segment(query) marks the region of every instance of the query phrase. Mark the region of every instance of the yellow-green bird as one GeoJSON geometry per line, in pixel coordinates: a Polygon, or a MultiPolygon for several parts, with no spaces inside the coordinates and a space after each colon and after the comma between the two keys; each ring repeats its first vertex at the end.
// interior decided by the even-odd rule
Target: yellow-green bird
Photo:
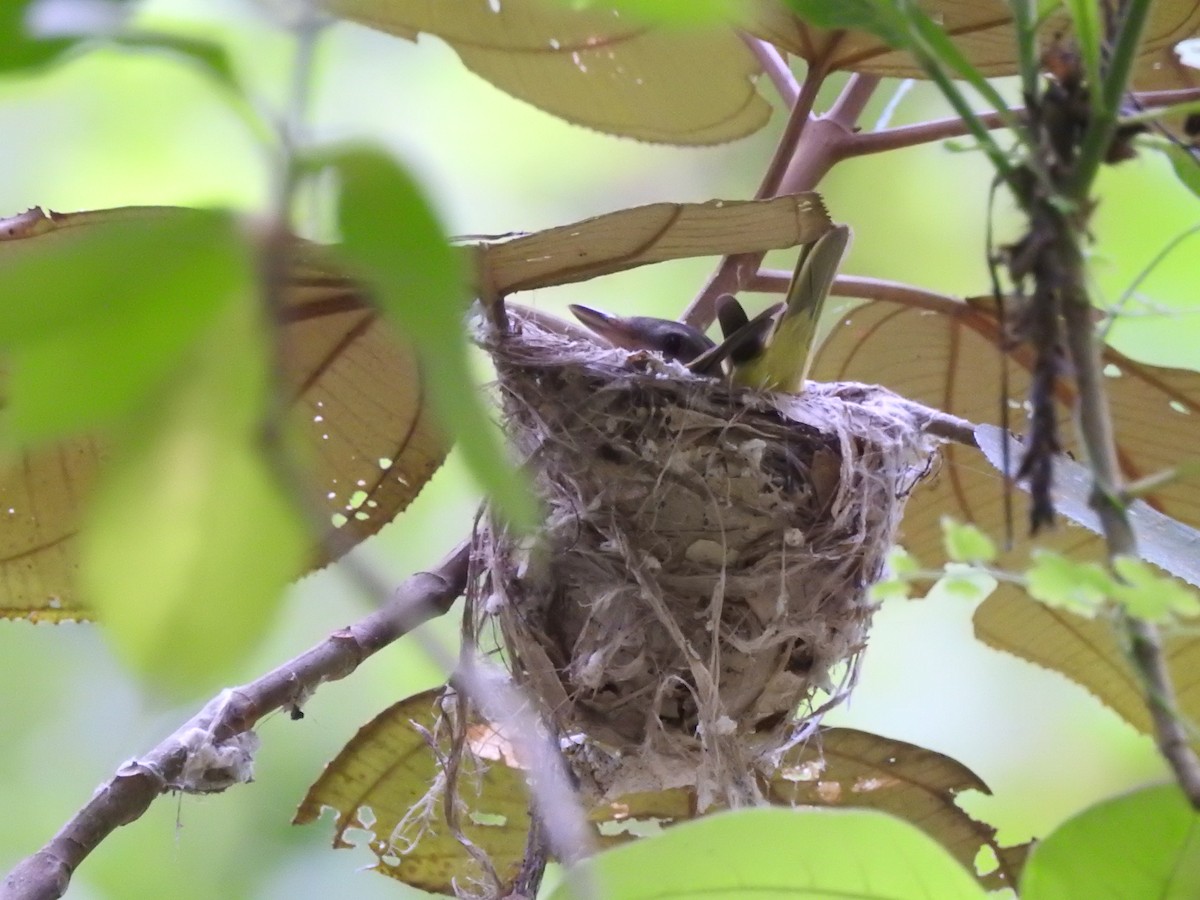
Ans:
{"type": "MultiPolygon", "coordinates": [[[[782,392],[794,392],[801,389],[809,367],[813,341],[822,309],[850,240],[851,232],[847,226],[837,226],[803,249],[789,287],[783,312],[766,342],[732,356],[732,380],[737,385],[782,392]]],[[[746,317],[734,300],[720,309],[722,326],[727,332],[746,317]]]]}

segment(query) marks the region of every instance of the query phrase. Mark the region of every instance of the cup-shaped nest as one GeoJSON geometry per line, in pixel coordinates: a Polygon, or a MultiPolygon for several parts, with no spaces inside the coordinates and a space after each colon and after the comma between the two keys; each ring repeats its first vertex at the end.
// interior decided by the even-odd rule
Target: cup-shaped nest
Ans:
{"type": "Polygon", "coordinates": [[[580,783],[596,798],[681,786],[696,787],[700,804],[756,802],[754,771],[767,771],[851,682],[873,613],[867,589],[880,576],[908,494],[930,465],[933,449],[901,399],[881,388],[852,383],[810,384],[797,396],[733,388],[722,380],[699,377],[655,354],[610,348],[548,330],[531,319],[512,316],[508,332],[487,331],[481,341],[495,361],[504,425],[544,504],[544,522],[537,535],[517,540],[498,527],[482,528],[476,550],[486,569],[476,625],[496,620],[513,676],[538,698],[564,741],[580,783]]]}

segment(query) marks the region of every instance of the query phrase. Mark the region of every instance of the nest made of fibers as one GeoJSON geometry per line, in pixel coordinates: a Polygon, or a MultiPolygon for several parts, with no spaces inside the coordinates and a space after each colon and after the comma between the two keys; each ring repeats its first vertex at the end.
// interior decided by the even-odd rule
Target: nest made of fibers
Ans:
{"type": "Polygon", "coordinates": [[[563,741],[579,783],[595,800],[674,787],[695,787],[700,807],[759,803],[754,772],[770,773],[785,750],[814,729],[821,710],[849,688],[874,610],[866,591],[879,578],[908,494],[929,465],[934,448],[899,397],[881,388],[851,383],[809,384],[798,396],[734,388],[722,380],[700,377],[654,353],[624,351],[548,329],[532,318],[510,312],[508,329],[483,328],[479,341],[494,358],[505,430],[531,474],[546,515],[534,538],[515,539],[498,526],[481,527],[475,550],[485,569],[475,627],[497,622],[507,663],[518,682],[535,695],[563,741]]]}

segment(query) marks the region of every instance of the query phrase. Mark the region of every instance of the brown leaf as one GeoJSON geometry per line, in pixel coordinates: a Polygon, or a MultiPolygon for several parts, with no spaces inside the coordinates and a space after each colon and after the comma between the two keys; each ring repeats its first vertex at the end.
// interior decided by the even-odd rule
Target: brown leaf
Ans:
{"type": "MultiPolygon", "coordinates": [[[[815,378],[880,383],[908,397],[976,422],[998,423],[1001,355],[996,341],[1000,330],[994,313],[982,306],[930,300],[924,308],[883,302],[868,303],[845,315],[820,350],[815,365],[815,378]]],[[[1077,681],[1138,728],[1147,727],[1142,691],[1105,625],[1045,607],[1011,584],[1001,584],[975,613],[976,635],[988,644],[1060,672],[1077,681]]],[[[1106,347],[1104,359],[1121,464],[1126,478],[1137,479],[1193,458],[1200,443],[1200,373],[1144,365],[1106,347]]],[[[937,566],[944,562],[939,521],[946,514],[974,524],[995,537],[1004,533],[1003,482],[996,470],[974,448],[947,445],[940,471],[909,498],[900,540],[920,561],[937,566]]],[[[1200,718],[1200,639],[1178,636],[1168,646],[1184,713],[1200,718]]],[[[1193,527],[1200,525],[1200,483],[1180,478],[1145,498],[1154,507],[1193,527]]],[[[1104,559],[1102,539],[1081,528],[1064,523],[1035,543],[1074,559],[1104,559]]],[[[1012,491],[1015,547],[999,559],[1000,566],[1022,570],[1033,545],[1026,536],[1028,502],[1025,493],[1012,491]]],[[[1019,402],[1025,395],[1030,358],[1025,350],[1012,353],[1009,365],[1014,429],[1025,425],[1019,402]]],[[[1073,391],[1065,384],[1059,392],[1063,422],[1069,423],[1073,391]]],[[[1063,436],[1071,443],[1068,424],[1063,436]]]]}
{"type": "Polygon", "coordinates": [[[970,817],[954,801],[963,790],[991,791],[974,773],[954,759],[924,748],[852,728],[821,729],[819,737],[790,751],[769,786],[769,801],[779,804],[877,809],[910,821],[940,843],[971,872],[976,872],[975,862],[981,848],[990,848],[1000,862],[999,868],[981,879],[989,890],[1015,886],[1019,879],[1019,866],[1012,867],[1013,856],[995,843],[995,829],[970,817]]]}
{"type": "Polygon", "coordinates": [[[513,96],[576,124],[641,140],[688,145],[717,144],[748,135],[765,125],[771,108],[756,92],[754,82],[761,68],[732,28],[675,29],[651,27],[605,8],[571,9],[565,4],[535,0],[505,0],[495,3],[438,0],[324,0],[324,6],[336,15],[413,40],[419,32],[435,35],[446,41],[470,69],[513,96]]]}
{"type": "MultiPolygon", "coordinates": [[[[439,774],[438,764],[420,729],[433,733],[443,690],[439,688],[409,697],[386,710],[365,726],[326,767],[297,810],[292,824],[314,822],[326,807],[336,811],[334,848],[355,846],[347,833],[351,828],[374,833],[369,845],[378,858],[374,870],[424,890],[454,895],[454,880],[461,884],[480,877],[479,868],[446,824],[440,790],[427,808],[421,806],[439,774]],[[410,848],[408,840],[419,838],[410,848]]],[[[522,859],[529,823],[523,774],[499,761],[488,765],[467,753],[459,782],[460,796],[469,809],[460,817],[464,835],[490,858],[502,880],[512,880],[522,859]]]]}
{"type": "MultiPolygon", "coordinates": [[[[872,34],[856,31],[825,31],[811,26],[796,17],[782,0],[769,0],[756,6],[742,24],[748,31],[811,62],[838,69],[899,78],[925,78],[925,74],[905,52],[894,50],[872,34]]],[[[965,57],[987,77],[1010,75],[1016,72],[1016,42],[1007,0],[925,0],[920,7],[943,27],[965,57]]],[[[1153,5],[1133,75],[1133,84],[1139,91],[1194,87],[1200,83],[1196,73],[1181,64],[1172,49],[1177,42],[1200,33],[1200,5],[1193,0],[1164,0],[1153,5]]],[[[1067,15],[1050,16],[1041,30],[1043,40],[1071,32],[1067,15]]]]}
{"type": "Polygon", "coordinates": [[[657,262],[689,257],[754,252],[785,248],[813,241],[832,226],[819,194],[807,192],[765,200],[694,203],[659,203],[623,210],[501,242],[484,244],[480,246],[479,279],[482,296],[493,296],[542,287],[572,283],[657,262]]]}
{"type": "MultiPolygon", "coordinates": [[[[437,432],[423,390],[423,381],[412,349],[372,310],[349,282],[325,263],[319,249],[301,243],[286,301],[288,319],[284,334],[296,430],[307,439],[316,501],[346,538],[338,543],[347,547],[378,531],[408,505],[443,460],[448,448],[437,432]]],[[[97,436],[80,436],[22,456],[0,469],[0,497],[5,515],[0,516],[0,573],[4,586],[0,617],[53,621],[87,618],[86,602],[75,591],[75,536],[81,505],[105,456],[104,441],[97,436]]],[[[170,207],[122,209],[14,218],[0,223],[0,241],[13,239],[12,252],[49,238],[60,228],[99,228],[130,216],[160,218],[187,213],[170,207]],[[24,228],[4,227],[19,218],[24,228]]],[[[318,551],[313,562],[322,564],[328,560],[318,551]]]]}

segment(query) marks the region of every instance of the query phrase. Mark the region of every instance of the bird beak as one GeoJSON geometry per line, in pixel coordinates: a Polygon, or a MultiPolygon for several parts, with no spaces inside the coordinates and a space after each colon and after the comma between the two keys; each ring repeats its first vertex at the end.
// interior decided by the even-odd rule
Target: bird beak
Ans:
{"type": "Polygon", "coordinates": [[[615,346],[631,350],[643,349],[645,345],[642,335],[634,329],[628,320],[583,305],[571,304],[568,308],[578,320],[593,332],[615,346]]]}

